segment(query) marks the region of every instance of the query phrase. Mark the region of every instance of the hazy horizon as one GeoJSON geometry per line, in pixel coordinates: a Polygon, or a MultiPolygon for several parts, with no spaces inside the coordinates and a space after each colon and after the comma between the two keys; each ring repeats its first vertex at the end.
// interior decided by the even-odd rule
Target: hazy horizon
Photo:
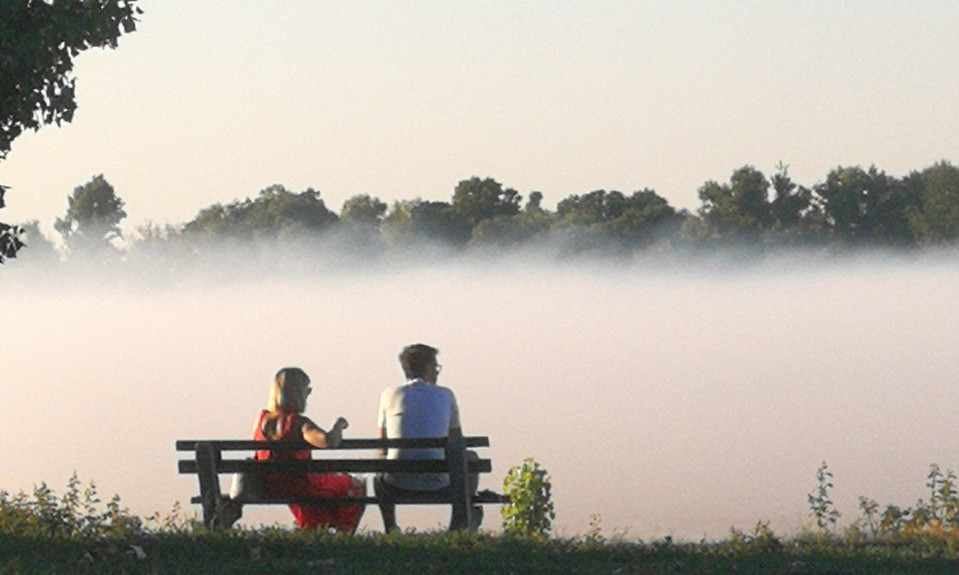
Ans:
{"type": "MultiPolygon", "coordinates": [[[[858,257],[769,258],[762,264],[720,259],[688,267],[582,261],[558,263],[516,258],[381,262],[342,270],[310,261],[228,275],[211,266],[186,270],[160,265],[150,274],[113,269],[95,272],[69,265],[50,275],[17,259],[0,268],[0,303],[7,335],[0,356],[8,390],[7,419],[18,433],[7,434],[0,489],[29,491],[42,480],[61,493],[71,473],[96,482],[104,499],[114,492],[138,515],[167,510],[197,492],[196,479],[176,474],[176,438],[247,437],[276,368],[297,364],[312,376],[316,388],[306,412],[322,426],[345,415],[351,437],[373,436],[378,392],[403,381],[395,357],[403,345],[420,340],[439,347],[443,383],[457,392],[466,433],[490,435],[494,470],[482,486],[499,490],[507,468],[533,456],[553,476],[557,534],[585,533],[592,515],[599,514],[604,533],[624,532],[633,537],[724,537],[732,526],[745,530],[766,519],[777,533],[793,531],[809,519],[806,497],[815,487],[815,471],[824,460],[835,474],[834,500],[846,523],[857,517],[859,495],[906,507],[927,496],[924,482],[930,463],[955,470],[959,445],[954,432],[959,312],[954,251],[906,256],[880,252],[858,257]]],[[[446,525],[447,511],[439,507],[428,511],[400,510],[400,525],[425,529],[446,525]]],[[[291,524],[287,511],[247,511],[246,521],[291,524]]],[[[379,511],[370,507],[361,525],[380,531],[379,511]]],[[[484,527],[499,528],[498,512],[491,506],[484,527]]]]}

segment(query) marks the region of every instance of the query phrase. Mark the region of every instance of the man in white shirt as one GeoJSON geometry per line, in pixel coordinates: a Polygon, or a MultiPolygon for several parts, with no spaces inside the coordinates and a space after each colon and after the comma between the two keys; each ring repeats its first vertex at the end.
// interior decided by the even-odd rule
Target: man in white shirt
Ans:
{"type": "MultiPolygon", "coordinates": [[[[463,437],[456,397],[450,389],[436,385],[441,368],[437,361],[438,349],[420,343],[405,347],[398,358],[408,382],[404,385],[384,390],[381,395],[377,421],[380,438],[463,437]]],[[[386,532],[397,531],[395,505],[389,500],[405,491],[434,491],[449,490],[449,474],[411,474],[395,473],[374,477],[374,484],[386,532]]],[[[388,459],[445,459],[444,449],[389,449],[388,459]]],[[[477,507],[471,512],[481,521],[482,509],[477,507]]],[[[475,494],[477,479],[471,477],[470,488],[475,494]]]]}

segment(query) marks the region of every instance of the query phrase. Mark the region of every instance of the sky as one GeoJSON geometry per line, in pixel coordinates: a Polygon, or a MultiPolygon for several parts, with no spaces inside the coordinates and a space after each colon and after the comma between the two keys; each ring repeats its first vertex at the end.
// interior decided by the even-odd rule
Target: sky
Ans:
{"type": "Polygon", "coordinates": [[[143,14],[137,31],[121,38],[118,50],[89,50],[76,59],[78,111],[72,123],[21,136],[0,168],[0,181],[10,187],[2,221],[37,221],[52,238],[52,221],[64,215],[71,191],[102,173],[126,204],[125,233],[148,222],[181,225],[212,204],[244,199],[277,182],[296,192],[313,187],[337,213],[349,196],[368,193],[388,202],[403,199],[449,200],[457,182],[475,176],[492,178],[524,195],[540,190],[547,208],[566,197],[599,189],[632,192],[650,187],[678,208],[698,208],[697,189],[708,180],[725,182],[736,168],[749,164],[770,176],[781,161],[800,185],[813,186],[836,166],[874,165],[897,177],[959,155],[959,72],[953,57],[959,50],[959,4],[946,0],[907,3],[888,1],[590,2],[293,2],[238,0],[141,0],[143,14]]]}

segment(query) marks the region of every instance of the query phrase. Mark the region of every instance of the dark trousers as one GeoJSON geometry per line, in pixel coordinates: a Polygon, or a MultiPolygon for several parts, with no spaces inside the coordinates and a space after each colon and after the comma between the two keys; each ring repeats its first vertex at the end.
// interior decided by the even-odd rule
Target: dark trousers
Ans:
{"type": "MultiPolygon", "coordinates": [[[[451,498],[452,492],[449,485],[439,489],[427,491],[407,489],[393,485],[386,481],[382,475],[376,475],[373,479],[374,491],[376,495],[384,524],[384,530],[388,533],[398,530],[395,512],[395,502],[401,498],[410,499],[415,499],[417,495],[423,494],[433,497],[440,495],[446,498],[451,498]]],[[[471,512],[472,518],[470,528],[474,532],[482,521],[483,511],[481,506],[473,506],[471,512]]],[[[471,495],[476,495],[478,488],[479,474],[471,473],[468,477],[468,484],[471,495]]],[[[478,460],[478,453],[468,450],[466,454],[469,460],[478,460]]]]}

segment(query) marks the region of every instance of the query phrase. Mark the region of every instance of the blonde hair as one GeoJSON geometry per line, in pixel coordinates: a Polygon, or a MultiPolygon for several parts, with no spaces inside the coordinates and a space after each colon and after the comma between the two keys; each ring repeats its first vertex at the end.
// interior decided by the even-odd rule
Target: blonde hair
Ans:
{"type": "Polygon", "coordinates": [[[272,412],[283,410],[301,413],[305,410],[305,394],[301,392],[310,385],[310,378],[302,369],[295,367],[285,367],[278,371],[271,386],[266,409],[272,412]]]}

